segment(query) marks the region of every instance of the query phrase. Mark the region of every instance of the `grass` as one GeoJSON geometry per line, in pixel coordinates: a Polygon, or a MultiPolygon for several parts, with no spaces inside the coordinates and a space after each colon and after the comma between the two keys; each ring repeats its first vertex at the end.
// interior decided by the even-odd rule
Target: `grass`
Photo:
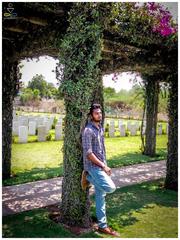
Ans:
{"type": "MultiPolygon", "coordinates": [[[[51,178],[55,177],[62,176],[63,172],[63,156],[62,149],[63,141],[61,140],[59,141],[40,142],[21,144],[12,144],[12,164],[11,168],[14,175],[15,176],[2,182],[4,186],[8,185],[12,185],[24,183],[38,180],[51,178]]],[[[139,136],[107,138],[105,140],[107,161],[109,166],[113,168],[118,167],[125,166],[138,163],[142,163],[156,161],[166,159],[167,151],[167,135],[157,136],[157,151],[158,156],[152,158],[141,154],[140,147],[141,141],[139,136]]]]}
{"type": "MultiPolygon", "coordinates": [[[[107,219],[110,226],[120,233],[122,238],[178,238],[178,196],[177,192],[171,190],[167,190],[161,187],[161,186],[165,179],[159,179],[129,186],[123,187],[111,194],[107,194],[106,199],[107,219]]],[[[24,237],[29,238],[36,237],[57,237],[61,238],[65,237],[92,238],[94,237],[99,238],[112,238],[112,236],[94,232],[83,234],[77,236],[65,229],[61,225],[54,222],[49,218],[47,209],[41,208],[9,216],[3,217],[2,228],[3,237],[24,237]]],[[[91,196],[93,203],[91,207],[91,217],[97,216],[95,214],[94,196],[91,196]]]]}

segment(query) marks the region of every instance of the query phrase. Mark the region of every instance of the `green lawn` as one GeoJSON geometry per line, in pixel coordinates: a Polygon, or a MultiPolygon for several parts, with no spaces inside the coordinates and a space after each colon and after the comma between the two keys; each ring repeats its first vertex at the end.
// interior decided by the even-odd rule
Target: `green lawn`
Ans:
{"type": "MultiPolygon", "coordinates": [[[[62,176],[63,172],[63,157],[62,150],[63,140],[59,141],[39,142],[21,144],[12,144],[12,173],[16,175],[10,179],[3,181],[3,185],[11,185],[23,183],[43,179],[51,178],[53,177],[62,176]]],[[[151,158],[147,156],[141,154],[140,147],[141,141],[139,136],[109,138],[105,138],[106,152],[108,164],[111,168],[124,166],[139,163],[150,162],[159,160],[166,159],[167,153],[167,135],[157,136],[157,152],[158,156],[151,158]]]]}
{"type": "MultiPolygon", "coordinates": [[[[122,238],[178,238],[178,196],[177,192],[165,189],[161,187],[164,179],[160,179],[124,187],[118,189],[113,193],[106,196],[107,219],[110,226],[120,233],[122,238]]],[[[105,235],[100,233],[94,232],[83,234],[77,236],[66,230],[61,225],[54,222],[48,217],[48,211],[45,209],[37,209],[35,210],[29,211],[9,216],[3,217],[2,224],[2,229],[3,237],[10,238],[10,237],[23,238],[33,238],[37,237],[52,238],[74,237],[81,238],[94,238],[92,237],[101,238],[112,238],[112,236],[105,235]]],[[[91,207],[91,216],[95,218],[95,209],[94,196],[92,196],[93,205],[91,207]]]]}

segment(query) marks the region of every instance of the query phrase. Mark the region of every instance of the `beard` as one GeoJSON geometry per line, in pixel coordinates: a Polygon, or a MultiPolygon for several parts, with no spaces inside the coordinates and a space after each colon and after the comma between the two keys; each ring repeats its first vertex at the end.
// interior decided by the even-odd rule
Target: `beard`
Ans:
{"type": "Polygon", "coordinates": [[[98,119],[92,118],[93,121],[99,123],[100,123],[102,119],[96,120],[98,119]]]}

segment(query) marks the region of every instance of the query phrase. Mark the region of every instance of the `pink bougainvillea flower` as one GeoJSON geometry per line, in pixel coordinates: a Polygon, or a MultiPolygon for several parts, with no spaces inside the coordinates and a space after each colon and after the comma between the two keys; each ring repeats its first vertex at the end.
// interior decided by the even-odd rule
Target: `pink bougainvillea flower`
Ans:
{"type": "Polygon", "coordinates": [[[176,33],[176,31],[177,31],[175,27],[172,27],[171,20],[172,20],[172,16],[168,10],[163,9],[163,7],[157,3],[153,2],[149,2],[148,4],[147,2],[147,9],[150,15],[155,18],[157,22],[155,26],[152,26],[152,31],[154,32],[158,32],[163,36],[167,36],[176,33]]]}

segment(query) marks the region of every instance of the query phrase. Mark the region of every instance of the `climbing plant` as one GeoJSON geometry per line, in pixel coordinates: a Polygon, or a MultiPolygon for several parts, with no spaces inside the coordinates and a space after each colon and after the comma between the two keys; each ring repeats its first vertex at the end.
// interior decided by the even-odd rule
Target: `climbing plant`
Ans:
{"type": "MultiPolygon", "coordinates": [[[[140,74],[143,78],[144,86],[144,102],[142,124],[143,125],[145,115],[148,121],[146,135],[142,135],[142,126],[141,128],[142,152],[152,156],[155,154],[156,131],[158,98],[159,86],[158,82],[162,81],[167,82],[171,79],[176,80],[170,77],[172,74],[177,73],[177,38],[178,34],[177,29],[177,24],[174,20],[170,12],[159,3],[152,2],[144,3],[130,2],[126,3],[118,2],[114,4],[113,2],[110,16],[111,20],[110,31],[115,34],[118,34],[118,40],[127,42],[143,49],[146,49],[149,53],[148,58],[144,58],[144,62],[153,62],[155,59],[156,70],[147,68],[143,69],[140,74]],[[166,67],[163,71],[159,69],[161,64],[164,64],[166,67]],[[144,140],[144,136],[146,136],[146,145],[145,147],[144,140]],[[160,59],[161,63],[157,61],[157,59],[160,59]],[[145,114],[145,109],[147,110],[145,114]]],[[[117,78],[117,72],[114,73],[114,78],[117,78]]]]}
{"type": "Polygon", "coordinates": [[[170,25],[165,24],[161,25],[161,17],[151,12],[154,5],[148,5],[138,6],[134,3],[110,3],[106,5],[102,3],[75,3],[69,12],[69,16],[68,20],[69,26],[63,39],[59,41],[58,45],[60,50],[59,57],[59,80],[61,84],[61,91],[64,96],[66,112],[65,123],[65,135],[63,148],[64,158],[64,173],[62,187],[62,201],[61,205],[62,221],[72,225],[79,225],[90,226],[88,191],[85,193],[81,191],[80,183],[83,166],[81,140],[81,133],[87,121],[90,104],[97,98],[97,93],[101,94],[102,86],[101,71],[100,73],[99,63],[102,59],[101,55],[101,51],[103,44],[103,31],[109,30],[113,34],[118,33],[119,39],[123,39],[129,43],[150,50],[152,61],[156,58],[161,57],[166,46],[173,48],[176,37],[176,30],[175,26],[172,31],[166,30],[170,25]],[[162,44],[163,49],[160,53],[158,49],[162,44]],[[161,27],[155,28],[158,22],[161,27]]]}
{"type": "Polygon", "coordinates": [[[88,198],[88,193],[82,192],[80,183],[83,166],[81,142],[81,134],[87,120],[89,109],[91,104],[95,99],[96,95],[96,91],[101,85],[99,62],[101,58],[102,38],[102,29],[100,12],[96,3],[76,3],[69,13],[69,26],[66,34],[60,44],[59,64],[59,79],[61,83],[61,90],[64,96],[66,112],[64,135],[65,133],[63,150],[64,156],[64,171],[62,189],[62,198],[61,211],[63,221],[71,225],[80,225],[89,226],[90,224],[88,198]]]}
{"type": "Polygon", "coordinates": [[[111,19],[111,32],[118,33],[118,35],[127,41],[127,42],[132,43],[143,48],[146,48],[151,46],[156,47],[154,46],[165,47],[172,47],[177,40],[177,24],[174,20],[170,12],[166,9],[159,3],[150,3],[152,2],[147,3],[129,2],[118,2],[112,4],[112,8],[110,17],[111,19]]]}

